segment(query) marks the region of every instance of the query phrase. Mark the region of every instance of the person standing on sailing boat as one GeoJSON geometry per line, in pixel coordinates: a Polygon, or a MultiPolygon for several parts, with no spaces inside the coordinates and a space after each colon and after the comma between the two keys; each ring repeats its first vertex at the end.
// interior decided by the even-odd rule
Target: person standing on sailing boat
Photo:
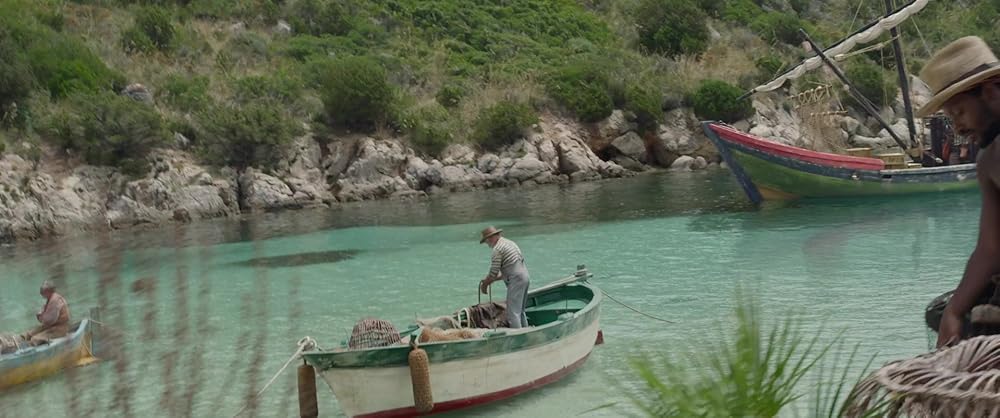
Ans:
{"type": "Polygon", "coordinates": [[[1000,149],[992,143],[1000,137],[1000,61],[980,37],[962,37],[944,47],[930,59],[921,72],[921,77],[935,94],[917,113],[917,117],[925,117],[940,109],[953,121],[955,133],[976,140],[980,153],[977,168],[977,176],[982,199],[978,242],[966,266],[962,279],[944,309],[938,329],[937,347],[952,345],[965,337],[963,330],[964,319],[974,306],[988,301],[993,292],[992,278],[1000,272],[1000,149]]]}
{"type": "Polygon", "coordinates": [[[506,314],[510,328],[522,328],[529,327],[524,309],[524,303],[527,297],[529,282],[529,275],[520,248],[512,241],[501,236],[503,230],[490,226],[482,231],[480,243],[487,243],[492,249],[491,265],[488,274],[480,283],[480,292],[485,294],[492,283],[502,278],[507,288],[506,307],[506,314]]]}

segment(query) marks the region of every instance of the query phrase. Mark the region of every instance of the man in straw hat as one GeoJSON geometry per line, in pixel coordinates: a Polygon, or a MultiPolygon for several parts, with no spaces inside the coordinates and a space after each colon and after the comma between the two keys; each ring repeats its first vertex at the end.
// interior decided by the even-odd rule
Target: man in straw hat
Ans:
{"type": "Polygon", "coordinates": [[[925,117],[941,109],[952,121],[956,133],[976,141],[980,149],[977,164],[977,176],[982,197],[982,206],[978,242],[967,264],[963,277],[944,310],[938,330],[937,347],[950,345],[963,338],[963,320],[975,305],[982,303],[992,295],[991,278],[1000,272],[1000,150],[993,143],[1000,135],[1000,62],[984,41],[977,37],[963,37],[944,47],[930,59],[921,72],[921,77],[935,94],[917,113],[917,117],[925,117]]]}
{"type": "Polygon", "coordinates": [[[527,296],[529,284],[529,275],[520,249],[514,242],[501,236],[503,230],[490,226],[482,231],[480,243],[487,243],[492,249],[491,265],[488,274],[480,283],[480,293],[487,293],[488,286],[502,278],[507,288],[506,305],[506,314],[510,328],[529,327],[524,309],[524,303],[527,296]]]}
{"type": "Polygon", "coordinates": [[[24,338],[29,341],[33,345],[39,345],[47,343],[52,340],[67,335],[69,330],[70,315],[68,305],[62,295],[56,293],[56,287],[51,281],[45,280],[41,286],[39,294],[47,300],[41,311],[36,314],[36,318],[41,324],[34,329],[25,333],[24,338]]]}

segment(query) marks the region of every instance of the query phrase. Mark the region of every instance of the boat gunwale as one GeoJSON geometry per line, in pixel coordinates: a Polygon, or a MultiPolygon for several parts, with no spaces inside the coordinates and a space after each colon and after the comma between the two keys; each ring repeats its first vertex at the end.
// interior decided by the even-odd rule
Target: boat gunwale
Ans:
{"type": "MultiPolygon", "coordinates": [[[[580,286],[591,292],[592,296],[589,302],[574,313],[572,318],[557,320],[538,326],[531,327],[528,331],[484,337],[456,340],[422,343],[418,345],[433,356],[434,352],[440,350],[457,351],[449,349],[455,347],[496,346],[515,339],[543,333],[555,327],[572,325],[591,314],[599,305],[602,300],[602,291],[592,284],[582,279],[552,287],[544,286],[533,292],[529,292],[529,297],[542,295],[571,286],[580,286]]],[[[401,366],[405,366],[405,361],[394,364],[331,365],[327,367],[320,364],[321,360],[340,357],[383,356],[398,354],[404,359],[411,348],[407,345],[392,345],[394,346],[379,347],[351,350],[341,348],[310,351],[300,354],[307,362],[320,370],[335,369],[356,369],[401,366]]],[[[553,338],[547,338],[534,344],[518,347],[513,350],[506,350],[496,353],[471,354],[445,360],[447,362],[464,360],[526,350],[552,343],[560,340],[569,335],[573,335],[587,327],[583,326],[553,338]]]]}
{"type": "Polygon", "coordinates": [[[730,144],[740,144],[768,154],[786,158],[799,157],[794,159],[824,167],[860,171],[876,171],[885,170],[885,162],[881,159],[870,157],[860,157],[816,151],[772,141],[740,130],[729,125],[712,121],[714,122],[706,122],[711,130],[717,134],[720,140],[730,144]],[[739,136],[739,139],[725,137],[721,132],[728,132],[739,136]],[[793,155],[777,155],[782,152],[793,155]]]}
{"type": "MultiPolygon", "coordinates": [[[[83,318],[78,325],[75,331],[63,337],[55,339],[51,342],[44,345],[27,347],[16,352],[0,356],[0,372],[4,369],[6,365],[14,364],[18,360],[22,360],[17,363],[24,363],[26,358],[29,364],[31,358],[48,354],[59,350],[70,349],[74,349],[82,345],[87,334],[91,332],[91,327],[92,321],[88,318],[83,318]]],[[[12,367],[20,367],[24,364],[17,364],[12,367]]]]}
{"type": "MultiPolygon", "coordinates": [[[[801,164],[818,166],[830,170],[841,170],[852,173],[863,173],[877,175],[889,174],[894,175],[908,175],[939,174],[967,172],[975,172],[976,163],[957,164],[944,166],[889,169],[856,169],[818,164],[805,160],[797,160],[784,155],[776,155],[766,148],[756,147],[719,135],[718,139],[727,145],[756,151],[772,157],[796,161],[801,164]]],[[[730,126],[716,122],[705,122],[711,126],[734,132],[740,135],[749,137],[757,141],[763,141],[780,148],[790,150],[799,150],[817,154],[837,156],[855,159],[871,159],[882,161],[878,159],[863,157],[845,156],[841,155],[809,150],[760,138],[748,133],[740,131],[730,126]]],[[[830,173],[813,172],[813,174],[829,175],[830,173]]]]}

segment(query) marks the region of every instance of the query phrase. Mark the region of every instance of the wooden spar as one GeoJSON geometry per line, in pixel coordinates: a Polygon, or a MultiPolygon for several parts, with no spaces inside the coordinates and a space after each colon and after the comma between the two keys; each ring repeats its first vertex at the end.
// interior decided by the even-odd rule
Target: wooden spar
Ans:
{"type": "MultiPolygon", "coordinates": [[[[913,112],[909,89],[909,84],[905,69],[905,64],[898,32],[897,27],[890,28],[890,35],[893,41],[892,42],[899,81],[902,94],[904,107],[907,118],[911,146],[918,145],[916,134],[916,129],[913,116],[913,112]]],[[[886,16],[893,14],[893,0],[885,0],[886,16]]]]}
{"type": "MultiPolygon", "coordinates": [[[[847,78],[844,74],[826,55],[823,51],[804,30],[800,28],[799,30],[811,47],[828,67],[832,70],[837,77],[848,86],[850,92],[866,111],[878,121],[887,131],[894,140],[904,151],[909,149],[891,127],[872,106],[863,95],[847,78]]],[[[912,161],[918,162],[916,158],[907,153],[907,155],[912,161]]]]}

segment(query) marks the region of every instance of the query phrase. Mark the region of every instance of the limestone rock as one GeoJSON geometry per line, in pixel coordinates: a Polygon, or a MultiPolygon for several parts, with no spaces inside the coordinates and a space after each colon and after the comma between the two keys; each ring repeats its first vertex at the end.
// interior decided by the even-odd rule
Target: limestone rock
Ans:
{"type": "Polygon", "coordinates": [[[285,36],[292,34],[292,28],[289,23],[283,20],[279,20],[276,24],[273,29],[274,33],[278,35],[285,36]]]}
{"type": "Polygon", "coordinates": [[[677,158],[670,167],[671,170],[691,170],[696,163],[695,158],[685,155],[677,158]]]}
{"type": "Polygon", "coordinates": [[[136,101],[147,104],[153,104],[153,94],[143,85],[136,82],[125,87],[125,89],[120,93],[136,101]]]}
{"type": "MultiPolygon", "coordinates": [[[[612,140],[621,136],[633,129],[633,125],[627,120],[624,111],[615,109],[609,117],[597,123],[597,128],[598,142],[604,142],[605,147],[612,140]]],[[[595,148],[603,148],[603,146],[592,147],[595,148]]]]}
{"type": "Polygon", "coordinates": [[[617,155],[611,160],[615,163],[628,170],[640,172],[646,170],[646,167],[640,162],[626,155],[617,155]]]}
{"type": "Polygon", "coordinates": [[[626,156],[639,163],[647,161],[647,153],[644,141],[634,132],[628,132],[612,141],[611,147],[616,150],[619,155],[626,156]]]}
{"type": "Polygon", "coordinates": [[[527,156],[527,157],[517,160],[511,168],[506,172],[505,178],[512,179],[522,182],[537,176],[544,172],[548,172],[548,168],[544,163],[533,156],[527,156]]]}
{"type": "Polygon", "coordinates": [[[479,157],[477,162],[477,166],[480,171],[484,173],[491,173],[498,167],[500,163],[500,159],[497,155],[490,153],[486,153],[479,157]]]}
{"type": "Polygon", "coordinates": [[[240,204],[243,208],[251,210],[286,208],[300,206],[295,200],[293,192],[286,183],[277,178],[250,168],[240,178],[240,185],[244,201],[240,204]]]}
{"type": "Polygon", "coordinates": [[[451,144],[441,154],[441,162],[445,165],[472,165],[476,160],[475,151],[467,145],[463,144],[451,144]]]}

